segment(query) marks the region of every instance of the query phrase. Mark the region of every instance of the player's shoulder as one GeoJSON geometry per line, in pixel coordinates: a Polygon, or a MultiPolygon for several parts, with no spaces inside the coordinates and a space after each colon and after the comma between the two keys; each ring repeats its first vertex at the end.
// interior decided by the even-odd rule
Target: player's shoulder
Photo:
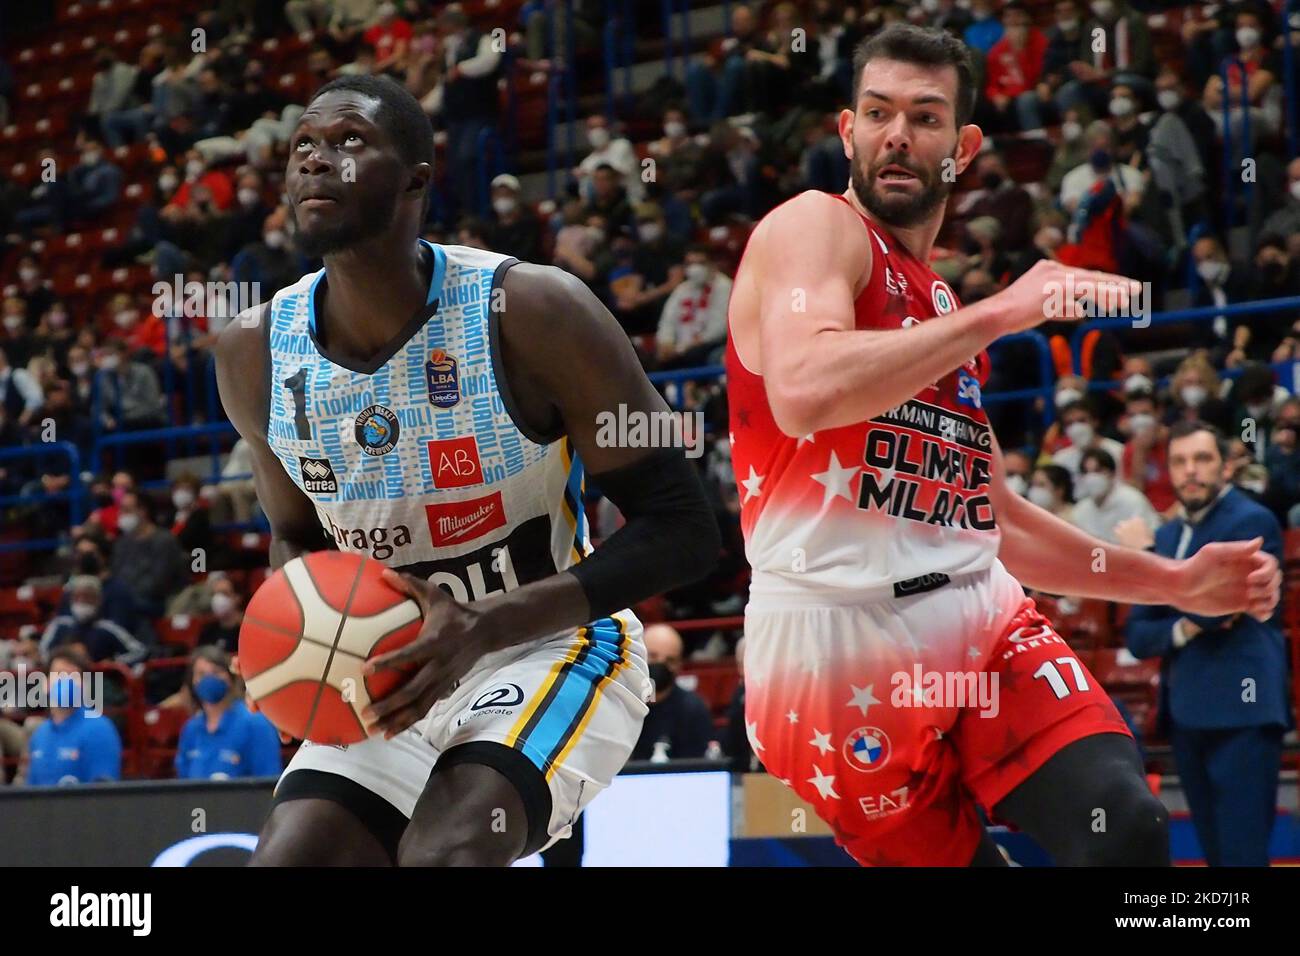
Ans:
{"type": "Polygon", "coordinates": [[[215,354],[219,365],[224,362],[239,362],[266,351],[267,346],[272,300],[244,309],[231,319],[217,336],[215,354]]]}
{"type": "Polygon", "coordinates": [[[501,284],[504,293],[501,312],[517,325],[534,320],[561,322],[581,313],[581,308],[575,314],[575,307],[599,302],[592,291],[579,277],[556,266],[520,261],[511,266],[505,274],[501,284]]]}
{"type": "Polygon", "coordinates": [[[861,248],[868,248],[868,231],[859,213],[839,196],[819,190],[807,190],[785,201],[767,213],[755,228],[751,241],[764,245],[787,247],[796,243],[804,247],[819,240],[839,252],[856,256],[861,254],[861,248]]]}

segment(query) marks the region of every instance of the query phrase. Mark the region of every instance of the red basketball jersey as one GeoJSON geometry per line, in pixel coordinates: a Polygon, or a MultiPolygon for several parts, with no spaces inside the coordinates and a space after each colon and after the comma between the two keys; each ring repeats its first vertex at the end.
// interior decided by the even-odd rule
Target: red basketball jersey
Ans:
{"type": "MultiPolygon", "coordinates": [[[[810,588],[872,589],[937,573],[955,575],[989,568],[997,553],[1000,538],[988,492],[991,463],[991,434],[980,396],[989,371],[989,356],[983,351],[903,404],[866,421],[801,437],[789,437],[777,427],[769,406],[763,378],[743,366],[729,338],[726,353],[732,458],[742,506],[741,519],[748,558],[754,571],[752,591],[771,595],[810,588]]],[[[872,274],[855,302],[855,328],[862,330],[902,330],[959,308],[950,286],[877,223],[861,216],[872,243],[872,274]]]]}

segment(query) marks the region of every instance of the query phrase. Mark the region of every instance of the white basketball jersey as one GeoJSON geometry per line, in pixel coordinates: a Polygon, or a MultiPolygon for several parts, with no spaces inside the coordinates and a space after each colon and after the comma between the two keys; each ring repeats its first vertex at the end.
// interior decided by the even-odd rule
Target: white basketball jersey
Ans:
{"type": "Polygon", "coordinates": [[[590,551],[582,502],[582,469],[567,440],[531,433],[515,409],[503,372],[498,328],[500,280],[517,259],[463,246],[437,246],[420,240],[434,264],[425,309],[404,328],[390,348],[366,366],[345,364],[317,339],[317,308],[327,280],[324,270],[306,276],[273,296],[268,315],[272,386],[267,441],[291,479],[315,502],[322,526],[342,550],[366,554],[389,565],[434,581],[462,601],[474,600],[545,577],[570,566],[590,551]]]}

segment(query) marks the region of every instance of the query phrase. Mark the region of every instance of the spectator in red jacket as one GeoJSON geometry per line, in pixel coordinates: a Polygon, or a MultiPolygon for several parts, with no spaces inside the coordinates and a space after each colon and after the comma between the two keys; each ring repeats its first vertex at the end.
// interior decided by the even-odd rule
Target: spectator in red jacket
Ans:
{"type": "Polygon", "coordinates": [[[1023,3],[1013,0],[1003,8],[1002,18],[1004,27],[1003,37],[994,44],[987,55],[985,95],[991,109],[988,126],[995,131],[1014,131],[1022,128],[1017,111],[1017,98],[1024,95],[1036,96],[1035,90],[1042,72],[1048,44],[1046,36],[1031,23],[1030,13],[1023,3]]]}

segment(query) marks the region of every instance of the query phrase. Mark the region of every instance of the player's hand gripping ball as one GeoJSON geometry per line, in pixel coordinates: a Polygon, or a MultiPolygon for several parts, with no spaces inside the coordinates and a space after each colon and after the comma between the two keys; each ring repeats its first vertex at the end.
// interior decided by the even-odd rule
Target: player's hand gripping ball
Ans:
{"type": "Polygon", "coordinates": [[[269,577],[254,594],[246,610],[239,637],[239,668],[255,706],[283,733],[316,743],[339,745],[361,742],[367,737],[360,713],[371,701],[384,696],[409,677],[410,669],[362,673],[368,659],[403,647],[418,637],[423,621],[419,605],[381,579],[384,565],[372,559],[349,553],[322,551],[295,558],[269,577]]]}

